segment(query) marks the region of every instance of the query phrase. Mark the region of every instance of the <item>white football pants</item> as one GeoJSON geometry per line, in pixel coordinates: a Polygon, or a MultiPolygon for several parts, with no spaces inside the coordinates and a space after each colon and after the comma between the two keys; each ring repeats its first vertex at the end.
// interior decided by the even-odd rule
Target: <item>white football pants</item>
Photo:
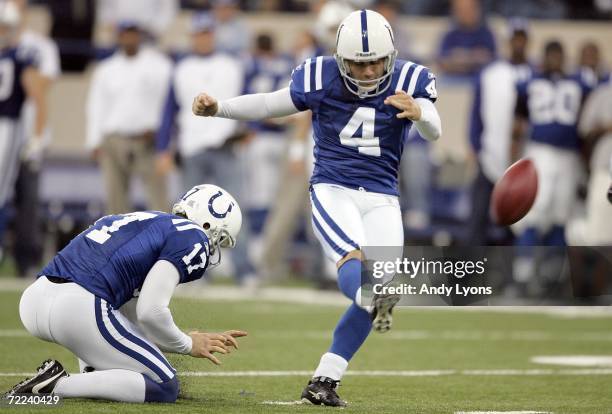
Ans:
{"type": "Polygon", "coordinates": [[[350,189],[334,184],[314,184],[311,189],[310,195],[312,207],[312,220],[314,232],[324,249],[326,256],[336,263],[351,251],[365,248],[366,257],[368,254],[368,247],[379,246],[387,248],[370,250],[377,256],[365,258],[371,260],[396,260],[402,253],[404,239],[403,226],[398,197],[390,195],[350,189]]]}
{"type": "Polygon", "coordinates": [[[117,369],[127,370],[146,375],[156,382],[166,382],[173,378],[176,372],[156,345],[149,341],[137,326],[131,322],[121,313],[113,308],[104,300],[96,297],[91,293],[75,283],[56,284],[51,282],[45,277],[40,277],[25,290],[21,298],[19,309],[22,322],[28,332],[41,339],[59,344],[68,349],[87,365],[98,371],[117,369]]]}

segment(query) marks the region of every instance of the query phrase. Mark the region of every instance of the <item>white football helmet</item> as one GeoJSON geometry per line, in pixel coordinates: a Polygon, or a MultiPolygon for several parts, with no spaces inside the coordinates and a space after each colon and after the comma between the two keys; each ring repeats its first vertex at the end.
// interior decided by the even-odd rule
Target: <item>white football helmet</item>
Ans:
{"type": "Polygon", "coordinates": [[[172,213],[189,219],[201,226],[211,243],[211,253],[220,255],[219,247],[232,248],[236,245],[236,239],[242,223],[241,209],[236,201],[228,192],[217,186],[209,184],[202,184],[194,187],[184,194],[179,201],[175,203],[172,209],[172,213]]]}
{"type": "Polygon", "coordinates": [[[384,92],[389,88],[397,54],[394,44],[394,37],[392,29],[387,20],[380,14],[371,10],[365,9],[353,12],[346,17],[339,26],[336,35],[336,51],[334,55],[341,74],[348,89],[353,93],[361,98],[376,96],[384,92]],[[385,70],[382,76],[374,80],[362,81],[351,76],[347,61],[364,62],[374,61],[385,58],[385,70]]]}

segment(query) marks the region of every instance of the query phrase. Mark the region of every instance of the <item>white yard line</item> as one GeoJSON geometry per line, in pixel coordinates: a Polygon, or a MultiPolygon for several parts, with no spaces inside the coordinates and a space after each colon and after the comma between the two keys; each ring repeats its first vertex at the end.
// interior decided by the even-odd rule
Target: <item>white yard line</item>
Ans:
{"type": "Polygon", "coordinates": [[[549,412],[535,411],[470,411],[468,412],[455,412],[455,414],[554,414],[549,412]]]}
{"type": "Polygon", "coordinates": [[[607,356],[589,355],[558,355],[556,356],[535,356],[530,359],[531,362],[539,364],[560,365],[582,367],[607,367],[612,368],[612,356],[608,355],[607,356]]]}
{"type": "MultiPolygon", "coordinates": [[[[568,333],[562,332],[547,332],[531,330],[517,331],[509,330],[505,331],[487,330],[443,330],[439,331],[417,330],[393,330],[384,336],[385,340],[418,341],[422,340],[463,341],[509,341],[532,342],[560,341],[567,342],[612,342],[612,331],[597,331],[568,333]]],[[[264,329],[258,331],[253,334],[260,337],[273,337],[279,339],[316,339],[327,340],[331,339],[332,332],[328,330],[305,330],[301,331],[264,329]]],[[[0,337],[7,338],[22,338],[31,336],[28,332],[22,329],[0,329],[0,337]]],[[[560,365],[579,365],[581,364],[561,363],[560,365]]],[[[590,366],[593,364],[587,364],[583,366],[590,366]]],[[[532,361],[538,363],[539,361],[532,361]]]]}

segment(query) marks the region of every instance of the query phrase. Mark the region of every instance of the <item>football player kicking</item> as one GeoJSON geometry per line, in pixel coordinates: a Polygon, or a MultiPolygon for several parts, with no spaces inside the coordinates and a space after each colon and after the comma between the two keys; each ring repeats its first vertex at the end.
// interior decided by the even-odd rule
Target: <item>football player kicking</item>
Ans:
{"type": "Polygon", "coordinates": [[[77,356],[82,373],[69,376],[58,361],[48,360],[39,367],[37,375],[18,384],[8,394],[53,394],[63,397],[91,398],[126,402],[175,402],[179,392],[179,384],[175,370],[163,355],[162,351],[206,358],[216,364],[221,363],[213,353],[228,354],[231,347],[238,348],[236,338],[247,335],[244,331],[232,330],[221,333],[206,333],[195,331],[185,334],[175,324],[168,306],[176,285],[202,278],[206,268],[220,263],[221,248],[234,247],[242,219],[240,208],[230,194],[213,185],[199,185],[190,190],[173,206],[172,214],[155,211],[145,211],[104,217],[74,239],[42,270],[35,282],[24,291],[20,303],[20,316],[25,327],[33,336],[64,346],[77,356]]]}
{"type": "Polygon", "coordinates": [[[413,123],[424,138],[435,141],[441,134],[441,121],[433,103],[436,98],[435,77],[427,68],[411,62],[398,60],[391,27],[381,14],[368,10],[361,10],[352,13],[342,21],[337,31],[335,56],[308,59],[294,70],[289,87],[271,93],[246,95],[219,102],[213,97],[201,92],[193,101],[193,111],[195,115],[251,120],[285,116],[307,110],[312,110],[315,164],[310,190],[313,228],[327,256],[337,264],[339,289],[353,302],[337,324],[329,351],[323,355],[313,377],[302,393],[303,402],[343,407],[347,403],[339,398],[335,390],[352,357],[366,339],[372,327],[379,332],[389,330],[391,323],[391,310],[400,298],[392,296],[375,296],[371,308],[362,304],[360,291],[362,248],[366,246],[391,246],[400,251],[404,241],[397,186],[399,164],[405,135],[413,123]]]}

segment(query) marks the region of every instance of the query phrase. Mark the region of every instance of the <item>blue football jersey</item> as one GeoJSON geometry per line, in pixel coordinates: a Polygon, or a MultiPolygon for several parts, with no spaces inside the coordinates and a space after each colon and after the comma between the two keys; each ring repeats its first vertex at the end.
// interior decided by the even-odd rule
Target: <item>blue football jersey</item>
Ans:
{"type": "Polygon", "coordinates": [[[567,149],[578,149],[580,141],[577,125],[582,104],[590,91],[590,87],[582,81],[579,76],[561,76],[553,77],[542,74],[537,74],[527,81],[518,85],[517,112],[528,118],[531,130],[530,135],[531,140],[567,149]]]}
{"type": "Polygon", "coordinates": [[[192,221],[171,214],[154,211],[144,211],[120,215],[105,216],[76,237],[62,250],[50,262],[39,274],[67,279],[78,284],[90,292],[110,303],[114,308],[118,308],[138,294],[150,269],[159,260],[166,260],[173,264],[179,272],[180,284],[202,278],[208,264],[209,252],[209,241],[202,228],[192,221]]]}
{"type": "MultiPolygon", "coordinates": [[[[254,57],[248,60],[246,64],[245,89],[244,94],[268,93],[285,87],[289,84],[291,72],[294,64],[292,59],[283,55],[279,56],[266,58],[262,57],[254,57]]],[[[249,122],[249,127],[256,131],[267,131],[278,132],[283,131],[286,127],[267,121],[261,122],[249,122]]]]}
{"type": "Polygon", "coordinates": [[[293,71],[290,92],[294,105],[300,110],[311,109],[315,144],[314,152],[315,165],[310,184],[323,183],[338,184],[349,188],[394,195],[398,195],[398,172],[405,136],[412,124],[409,120],[395,118],[400,111],[393,106],[384,104],[385,98],[394,94],[396,90],[403,90],[415,98],[426,98],[434,102],[437,98],[434,75],[425,67],[408,61],[396,60],[390,86],[383,94],[361,99],[347,89],[334,58],[320,56],[306,61],[293,71]]]}
{"type": "Polygon", "coordinates": [[[23,71],[28,67],[32,65],[32,60],[25,55],[20,49],[14,48],[0,50],[0,117],[4,118],[17,119],[20,117],[21,111],[26,98],[26,94],[22,84],[23,71]]]}

